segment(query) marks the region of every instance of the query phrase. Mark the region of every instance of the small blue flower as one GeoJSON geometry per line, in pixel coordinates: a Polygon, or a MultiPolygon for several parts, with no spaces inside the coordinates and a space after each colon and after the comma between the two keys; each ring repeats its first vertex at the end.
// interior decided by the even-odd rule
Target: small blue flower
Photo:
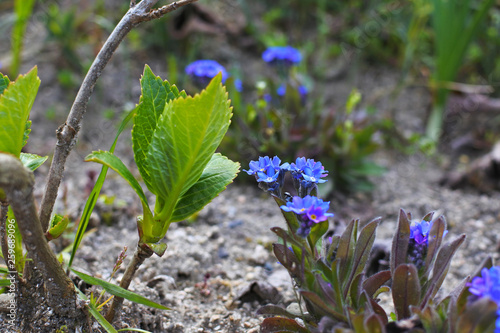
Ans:
{"type": "Polygon", "coordinates": [[[474,277],[470,283],[468,283],[470,293],[478,297],[489,297],[498,304],[500,305],[500,267],[495,266],[488,269],[484,267],[481,271],[481,277],[474,277]]]}
{"type": "Polygon", "coordinates": [[[217,62],[213,60],[197,60],[188,65],[185,69],[185,72],[195,80],[201,83],[205,84],[207,83],[220,72],[222,73],[222,83],[224,83],[228,77],[228,73],[226,71],[224,67],[217,62]]]}
{"type": "Polygon", "coordinates": [[[277,46],[279,47],[270,47],[264,51],[262,55],[262,59],[266,62],[272,64],[283,64],[289,66],[299,63],[302,59],[300,52],[296,49],[290,46],[281,46],[283,47],[277,46]]]}
{"type": "MultiPolygon", "coordinates": [[[[301,99],[305,99],[308,93],[308,89],[305,86],[301,85],[297,89],[301,99]]],[[[286,92],[286,86],[284,85],[280,85],[276,91],[277,95],[282,97],[285,96],[286,92]]]]}
{"type": "Polygon", "coordinates": [[[235,89],[239,92],[242,92],[243,90],[243,85],[241,80],[239,79],[235,79],[234,82],[235,89]]]}
{"type": "Polygon", "coordinates": [[[289,165],[288,163],[283,164],[283,165],[284,166],[280,166],[281,160],[276,156],[271,159],[270,157],[266,156],[262,157],[260,156],[258,161],[250,161],[249,166],[250,170],[242,170],[246,172],[247,172],[248,175],[254,175],[258,172],[264,172],[266,171],[268,166],[272,166],[276,172],[277,171],[279,170],[283,167],[287,169],[289,165]]]}
{"type": "Polygon", "coordinates": [[[319,168],[315,168],[305,167],[303,171],[302,176],[304,180],[312,183],[323,183],[327,181],[323,179],[320,178],[325,176],[327,175],[323,173],[325,169],[319,168]]]}
{"type": "Polygon", "coordinates": [[[496,326],[495,333],[500,333],[500,267],[498,266],[494,266],[489,269],[485,268],[481,269],[481,276],[474,277],[471,282],[466,285],[469,287],[469,291],[473,296],[472,301],[478,298],[487,297],[496,302],[499,307],[499,309],[497,312],[496,326]]]}
{"type": "Polygon", "coordinates": [[[271,165],[268,165],[265,172],[259,171],[257,173],[257,182],[273,183],[277,182],[278,178],[280,174],[280,170],[276,171],[271,165]]]}
{"type": "Polygon", "coordinates": [[[293,212],[299,216],[300,227],[298,228],[297,233],[300,237],[305,237],[309,234],[311,227],[315,224],[326,220],[335,215],[331,213],[327,213],[329,206],[329,202],[326,202],[314,196],[307,195],[303,198],[296,196],[292,197],[292,201],[280,207],[283,211],[289,212],[293,212]]]}

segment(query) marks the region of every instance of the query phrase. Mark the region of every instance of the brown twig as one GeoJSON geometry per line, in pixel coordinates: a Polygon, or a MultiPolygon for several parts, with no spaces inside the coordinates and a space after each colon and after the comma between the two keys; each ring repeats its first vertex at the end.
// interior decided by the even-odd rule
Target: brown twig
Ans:
{"type": "Polygon", "coordinates": [[[65,123],[58,128],[57,133],[57,142],[48,177],[41,205],[39,217],[43,230],[47,230],[63,174],[66,161],[72,149],[76,142],[76,137],[80,129],[80,123],[86,111],[89,100],[95,85],[102,72],[113,54],[123,39],[132,28],[143,22],[152,20],[160,17],[174,10],[197,0],[189,0],[177,1],[155,10],[151,10],[158,0],[143,0],[129,9],[108,38],[90,68],[81,86],[65,123]]]}
{"type": "MultiPolygon", "coordinates": [[[[128,289],[135,273],[146,259],[152,256],[153,252],[149,248],[145,247],[138,246],[131,261],[128,266],[120,283],[121,288],[128,289]]],[[[123,302],[123,298],[117,297],[115,296],[109,309],[105,317],[110,323],[114,320],[116,312],[120,310],[123,302]]]]}
{"type": "Polygon", "coordinates": [[[8,201],[12,208],[28,253],[28,256],[33,259],[35,266],[40,270],[44,277],[44,281],[47,292],[47,301],[57,314],[64,315],[72,313],[76,307],[73,284],[66,274],[50,248],[45,238],[44,233],[39,222],[33,194],[34,176],[32,172],[23,166],[20,160],[11,155],[0,153],[0,187],[5,193],[8,201]]]}

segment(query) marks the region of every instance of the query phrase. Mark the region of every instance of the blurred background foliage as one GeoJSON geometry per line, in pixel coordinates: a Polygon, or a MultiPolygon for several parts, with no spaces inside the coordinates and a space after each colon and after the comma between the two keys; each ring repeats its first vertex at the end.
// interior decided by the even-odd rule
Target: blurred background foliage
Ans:
{"type": "MultiPolygon", "coordinates": [[[[129,34],[115,57],[121,57],[120,68],[125,81],[132,81],[144,63],[154,63],[161,76],[192,93],[198,89],[183,72],[187,64],[199,59],[213,59],[224,65],[231,77],[226,83],[234,105],[233,125],[221,148],[224,154],[243,163],[263,155],[279,155],[284,161],[292,161],[299,155],[321,160],[331,175],[330,189],[343,193],[369,191],[372,187],[370,179],[384,171],[371,158],[380,147],[390,148],[406,154],[436,152],[437,143],[443,129],[442,123],[450,94],[466,94],[456,82],[487,90],[490,98],[498,97],[500,78],[500,0],[379,0],[367,1],[289,0],[202,0],[162,18],[139,26],[129,34]],[[368,68],[382,67],[397,73],[398,81],[381,91],[395,100],[404,88],[419,86],[429,90],[429,106],[424,123],[427,127],[409,133],[396,122],[397,106],[383,110],[377,108],[373,96],[360,95],[350,78],[368,68]],[[301,51],[302,61],[284,78],[260,58],[267,47],[290,45],[301,51]],[[346,80],[347,93],[342,96],[331,90],[331,82],[346,80]],[[241,92],[233,88],[236,78],[242,82],[241,92]],[[302,86],[308,90],[304,99],[297,90],[302,86]],[[280,96],[277,91],[280,86],[286,87],[286,93],[280,96]]],[[[19,11],[20,3],[30,3],[16,0],[5,0],[0,3],[0,36],[10,36],[11,45],[2,47],[0,71],[15,76],[18,72],[18,64],[36,50],[57,64],[57,84],[70,92],[74,92],[104,40],[129,6],[129,1],[86,0],[82,1],[35,1],[33,11],[19,11]],[[24,29],[22,24],[28,19],[30,23],[24,29]],[[24,40],[24,46],[14,41],[24,40]]],[[[493,144],[499,134],[493,130],[485,132],[483,139],[493,144]]],[[[113,112],[106,106],[102,118],[113,119],[113,112]]],[[[122,110],[133,100],[132,96],[123,96],[122,110]]],[[[47,114],[47,119],[54,119],[52,107],[47,114]]],[[[496,126],[500,123],[498,116],[490,123],[496,126]]]]}

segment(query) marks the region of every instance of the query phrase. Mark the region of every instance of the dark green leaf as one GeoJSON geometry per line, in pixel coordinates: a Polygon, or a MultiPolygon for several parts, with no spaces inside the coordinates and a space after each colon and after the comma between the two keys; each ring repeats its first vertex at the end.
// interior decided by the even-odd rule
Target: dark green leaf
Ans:
{"type": "Polygon", "coordinates": [[[399,320],[411,317],[410,306],[413,305],[418,305],[420,300],[420,286],[417,269],[413,264],[400,264],[395,270],[393,275],[392,290],[392,294],[395,310],[398,320],[399,320]]]}
{"type": "Polygon", "coordinates": [[[162,305],[158,303],[151,301],[144,297],[106,281],[93,277],[81,272],[71,269],[74,273],[84,281],[92,285],[97,285],[102,287],[108,292],[113,295],[123,298],[127,299],[133,302],[162,310],[170,310],[169,308],[162,305]]]}
{"type": "Polygon", "coordinates": [[[392,247],[390,261],[390,268],[393,275],[395,270],[400,264],[407,262],[407,254],[410,235],[410,224],[407,215],[405,211],[401,209],[399,214],[399,218],[397,227],[392,243],[392,247]]]}
{"type": "Polygon", "coordinates": [[[297,318],[297,314],[294,314],[289,312],[285,309],[279,306],[275,305],[267,305],[260,307],[256,312],[256,314],[261,315],[271,315],[285,317],[291,319],[297,318]]]}
{"type": "Polygon", "coordinates": [[[492,332],[495,327],[495,322],[497,318],[498,305],[493,301],[486,297],[484,297],[467,306],[464,313],[460,317],[457,326],[457,333],[477,333],[492,332]]]}
{"type": "Polygon", "coordinates": [[[313,248],[316,248],[318,242],[328,230],[329,226],[329,224],[328,220],[318,223],[316,223],[311,229],[309,236],[311,246],[313,246],[313,248]]]}

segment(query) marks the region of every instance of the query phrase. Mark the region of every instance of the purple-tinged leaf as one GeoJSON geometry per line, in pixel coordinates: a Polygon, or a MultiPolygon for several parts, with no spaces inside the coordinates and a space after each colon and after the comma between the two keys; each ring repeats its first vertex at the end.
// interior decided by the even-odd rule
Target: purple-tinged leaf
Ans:
{"type": "Polygon", "coordinates": [[[428,237],[428,247],[426,259],[425,264],[425,269],[422,276],[427,276],[430,270],[442,243],[443,236],[446,229],[446,222],[443,216],[439,216],[436,220],[433,221],[428,237]]]}
{"type": "Polygon", "coordinates": [[[350,276],[344,288],[344,297],[346,297],[351,283],[355,276],[361,273],[365,270],[366,263],[369,257],[375,238],[377,228],[380,222],[380,218],[377,218],[366,225],[361,231],[358,239],[356,243],[354,254],[352,261],[352,266],[350,276]]]}
{"type": "Polygon", "coordinates": [[[285,309],[279,306],[275,305],[267,305],[260,307],[256,312],[256,314],[261,315],[271,315],[285,317],[292,319],[296,318],[298,314],[294,314],[289,312],[285,309]]]}
{"type": "Polygon", "coordinates": [[[467,306],[464,313],[460,317],[456,329],[456,333],[467,333],[472,332],[476,333],[489,332],[493,332],[495,327],[495,323],[497,316],[498,305],[495,302],[488,298],[484,297],[467,306]]]}
{"type": "Polygon", "coordinates": [[[277,259],[289,272],[292,277],[303,281],[303,275],[301,269],[301,263],[297,259],[291,250],[286,247],[285,245],[281,244],[273,244],[273,251],[277,259]]]}
{"type": "Polygon", "coordinates": [[[447,333],[453,333],[457,332],[457,326],[459,314],[463,312],[468,302],[467,298],[469,294],[466,288],[467,283],[470,282],[470,276],[468,276],[444,299],[437,305],[441,306],[439,307],[447,305],[444,303],[448,302],[447,306],[446,315],[446,319],[445,323],[448,328],[447,333]]]}
{"type": "Polygon", "coordinates": [[[353,308],[357,309],[361,308],[364,304],[360,304],[360,298],[362,290],[362,282],[364,278],[364,274],[362,273],[360,274],[359,274],[354,278],[352,283],[348,294],[351,304],[353,308]]]}
{"type": "Polygon", "coordinates": [[[384,333],[386,332],[384,323],[383,322],[379,316],[375,314],[372,314],[366,318],[364,324],[366,331],[366,332],[375,333],[384,333]]]}
{"type": "Polygon", "coordinates": [[[310,291],[302,290],[301,289],[300,294],[314,306],[316,311],[318,315],[323,316],[329,316],[341,322],[347,322],[347,318],[343,314],[338,312],[333,308],[327,304],[324,300],[315,293],[310,291]]]}
{"type": "Polygon", "coordinates": [[[277,317],[270,318],[266,318],[261,324],[260,328],[260,332],[265,333],[283,333],[287,332],[292,333],[310,333],[310,331],[304,327],[300,326],[295,320],[287,318],[277,317]]]}
{"type": "Polygon", "coordinates": [[[363,288],[371,298],[373,298],[378,289],[391,278],[391,272],[388,270],[384,270],[386,271],[381,271],[371,276],[365,280],[363,282],[363,288]]]}
{"type": "MultiPolygon", "coordinates": [[[[426,294],[430,294],[430,298],[434,297],[437,292],[441,286],[448,271],[451,260],[456,251],[466,238],[465,234],[463,234],[451,242],[441,247],[437,255],[433,269],[432,276],[429,281],[427,281],[423,287],[423,294],[426,295],[422,298],[428,298],[426,294]]],[[[426,304],[422,303],[422,307],[426,304]]]]}
{"type": "Polygon", "coordinates": [[[306,244],[303,240],[303,239],[295,235],[290,235],[288,232],[281,228],[277,227],[272,227],[270,230],[273,232],[279,237],[291,245],[294,245],[301,248],[306,246],[306,244]]]}
{"type": "Polygon", "coordinates": [[[438,333],[442,332],[443,321],[440,317],[436,310],[431,307],[427,306],[422,310],[415,306],[411,306],[411,312],[417,315],[421,322],[424,327],[426,333],[438,333]]]}
{"type": "Polygon", "coordinates": [[[315,275],[315,280],[319,287],[322,293],[323,299],[326,302],[334,308],[343,308],[337,304],[335,300],[335,292],[332,286],[331,286],[318,274],[315,275]]]}
{"type": "Polygon", "coordinates": [[[420,284],[416,267],[412,264],[400,264],[395,270],[393,275],[392,290],[392,295],[396,314],[398,320],[399,320],[411,317],[410,306],[413,305],[418,305],[420,298],[420,284]]]}
{"type": "Polygon", "coordinates": [[[371,299],[369,301],[374,312],[379,316],[385,326],[388,322],[388,317],[385,311],[375,300],[371,299]]]}
{"type": "Polygon", "coordinates": [[[433,215],[434,217],[435,212],[430,212],[426,214],[422,219],[424,221],[428,222],[432,221],[433,215]]]}
{"type": "Polygon", "coordinates": [[[354,332],[365,332],[364,319],[364,314],[360,313],[357,313],[354,309],[348,308],[350,323],[354,330],[354,332]]]}
{"type": "Polygon", "coordinates": [[[337,258],[336,255],[340,240],[340,236],[336,235],[334,235],[333,237],[332,235],[332,240],[330,245],[328,247],[327,253],[325,257],[328,259],[326,260],[331,260],[337,258]]]}
{"type": "Polygon", "coordinates": [[[393,238],[391,255],[390,262],[390,266],[391,272],[393,275],[397,267],[401,264],[405,263],[407,259],[407,254],[410,236],[410,223],[408,219],[405,211],[401,209],[400,211],[398,223],[397,227],[396,232],[393,238]]]}
{"type": "Polygon", "coordinates": [[[353,261],[348,258],[352,258],[355,246],[355,242],[359,220],[352,220],[348,225],[341,236],[338,247],[336,257],[339,261],[339,269],[340,267],[339,276],[340,280],[343,284],[347,278],[351,262],[353,261]]]}

